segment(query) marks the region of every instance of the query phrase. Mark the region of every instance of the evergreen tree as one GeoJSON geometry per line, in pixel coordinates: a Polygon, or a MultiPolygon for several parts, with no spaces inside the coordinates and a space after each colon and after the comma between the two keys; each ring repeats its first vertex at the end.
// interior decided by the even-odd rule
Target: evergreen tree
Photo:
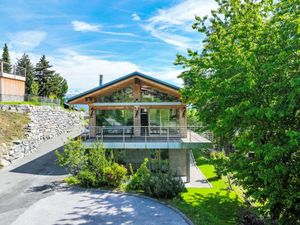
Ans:
{"type": "Polygon", "coordinates": [[[3,72],[7,73],[11,73],[12,69],[12,67],[10,59],[8,47],[6,43],[5,42],[2,55],[2,59],[4,63],[3,66],[3,72]]]}
{"type": "Polygon", "coordinates": [[[64,98],[65,95],[68,89],[68,85],[66,80],[61,76],[57,73],[56,73],[48,80],[47,87],[48,91],[48,95],[51,95],[61,99],[64,98]]]}
{"type": "Polygon", "coordinates": [[[18,59],[17,64],[17,70],[20,70],[24,68],[26,69],[26,75],[25,73],[26,78],[26,82],[25,85],[26,85],[25,89],[25,93],[28,94],[32,94],[31,86],[34,78],[34,68],[32,64],[28,55],[24,53],[20,59],[18,59]]]}
{"type": "Polygon", "coordinates": [[[38,83],[39,87],[39,95],[42,96],[48,96],[49,94],[49,89],[47,85],[47,84],[53,75],[54,75],[55,71],[51,70],[52,66],[46,58],[46,57],[44,54],[40,59],[40,61],[36,64],[35,71],[35,77],[38,83]]]}

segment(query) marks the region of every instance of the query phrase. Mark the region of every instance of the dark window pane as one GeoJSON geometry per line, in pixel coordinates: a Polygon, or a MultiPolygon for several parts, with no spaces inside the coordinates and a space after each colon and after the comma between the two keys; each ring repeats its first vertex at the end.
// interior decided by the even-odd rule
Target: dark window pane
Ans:
{"type": "Polygon", "coordinates": [[[131,110],[96,110],[96,125],[99,126],[132,126],[133,124],[133,111],[131,110]]]}

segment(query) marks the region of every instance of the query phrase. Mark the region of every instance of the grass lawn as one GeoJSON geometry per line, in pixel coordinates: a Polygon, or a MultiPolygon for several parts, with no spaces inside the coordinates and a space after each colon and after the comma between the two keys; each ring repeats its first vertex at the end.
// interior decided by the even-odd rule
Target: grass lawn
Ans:
{"type": "Polygon", "coordinates": [[[0,102],[0,104],[9,105],[32,105],[39,106],[42,104],[39,102],[35,102],[31,101],[33,102],[29,102],[23,101],[25,102],[0,102]]]}
{"type": "Polygon", "coordinates": [[[243,203],[242,197],[240,197],[242,193],[237,187],[234,191],[230,191],[227,189],[228,185],[227,184],[226,179],[219,179],[214,171],[214,167],[207,159],[204,155],[200,153],[201,149],[197,151],[194,151],[194,155],[197,162],[197,164],[208,180],[213,186],[213,188],[188,188],[186,193],[182,193],[182,199],[175,199],[168,202],[170,204],[174,206],[180,210],[185,214],[192,220],[195,225],[225,225],[236,224],[237,214],[243,203]]]}

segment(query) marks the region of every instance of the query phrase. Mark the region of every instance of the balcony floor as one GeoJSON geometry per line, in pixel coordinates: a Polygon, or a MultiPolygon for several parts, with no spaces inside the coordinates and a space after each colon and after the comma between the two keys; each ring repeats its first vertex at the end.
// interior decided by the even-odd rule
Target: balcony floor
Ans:
{"type": "Polygon", "coordinates": [[[110,149],[187,149],[201,147],[209,147],[212,145],[211,141],[200,135],[196,133],[192,132],[188,132],[188,136],[184,138],[178,137],[165,137],[153,136],[155,137],[147,136],[117,136],[113,136],[113,135],[96,138],[83,138],[83,145],[88,148],[92,146],[96,141],[102,142],[104,147],[110,149]]]}

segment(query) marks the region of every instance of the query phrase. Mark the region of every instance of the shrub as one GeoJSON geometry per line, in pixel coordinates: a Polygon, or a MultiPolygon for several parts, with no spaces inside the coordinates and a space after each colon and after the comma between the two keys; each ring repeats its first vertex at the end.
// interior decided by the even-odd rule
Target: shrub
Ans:
{"type": "Polygon", "coordinates": [[[126,179],[127,169],[122,165],[116,164],[118,163],[113,163],[113,164],[105,169],[105,175],[106,181],[109,186],[112,186],[119,187],[124,180],[126,179]]]}
{"type": "Polygon", "coordinates": [[[93,172],[94,173],[95,173],[96,178],[99,185],[105,185],[106,183],[105,171],[107,167],[108,167],[112,164],[111,163],[106,157],[106,152],[102,145],[100,143],[96,143],[91,147],[93,148],[88,149],[86,153],[87,159],[87,163],[85,167],[85,169],[93,172]]]}
{"type": "Polygon", "coordinates": [[[177,196],[185,189],[184,184],[180,178],[178,177],[164,165],[165,167],[162,169],[161,167],[157,167],[155,171],[151,173],[147,166],[148,164],[148,159],[145,159],[143,163],[133,176],[131,178],[127,186],[128,189],[135,190],[143,190],[145,193],[154,197],[163,198],[172,198],[177,196]]]}
{"type": "Polygon", "coordinates": [[[63,152],[55,152],[58,158],[58,164],[61,166],[66,167],[67,171],[73,175],[73,176],[65,179],[66,182],[70,184],[79,184],[84,187],[97,187],[106,185],[113,186],[117,187],[125,180],[127,172],[126,168],[116,163],[112,163],[113,158],[113,152],[111,151],[106,152],[102,145],[100,143],[96,143],[89,149],[84,149],[80,140],[72,141],[74,140],[70,140],[65,146],[63,152]]]}
{"type": "Polygon", "coordinates": [[[79,185],[80,183],[80,182],[77,178],[76,176],[69,176],[71,177],[67,177],[63,180],[70,185],[79,185]]]}
{"type": "Polygon", "coordinates": [[[149,179],[149,178],[151,175],[151,173],[147,166],[148,162],[148,159],[146,158],[145,157],[144,161],[134,175],[133,174],[127,186],[128,189],[135,190],[143,190],[144,188],[144,186],[145,180],[149,179]]]}
{"type": "Polygon", "coordinates": [[[89,170],[83,170],[79,172],[76,177],[80,183],[81,186],[89,188],[90,187],[96,187],[100,184],[99,183],[97,180],[96,173],[89,170]]]}
{"type": "Polygon", "coordinates": [[[59,165],[66,168],[67,172],[73,175],[74,175],[78,174],[81,169],[85,166],[87,158],[86,159],[84,147],[83,149],[81,140],[69,140],[67,144],[64,146],[64,150],[60,153],[57,149],[55,153],[57,156],[58,161],[57,159],[59,165]]]}
{"type": "Polygon", "coordinates": [[[144,184],[144,192],[148,194],[158,198],[173,198],[177,196],[182,192],[185,190],[184,184],[182,180],[178,177],[177,177],[170,171],[166,172],[168,173],[157,172],[159,173],[153,173],[149,179],[145,179],[144,184]]]}

